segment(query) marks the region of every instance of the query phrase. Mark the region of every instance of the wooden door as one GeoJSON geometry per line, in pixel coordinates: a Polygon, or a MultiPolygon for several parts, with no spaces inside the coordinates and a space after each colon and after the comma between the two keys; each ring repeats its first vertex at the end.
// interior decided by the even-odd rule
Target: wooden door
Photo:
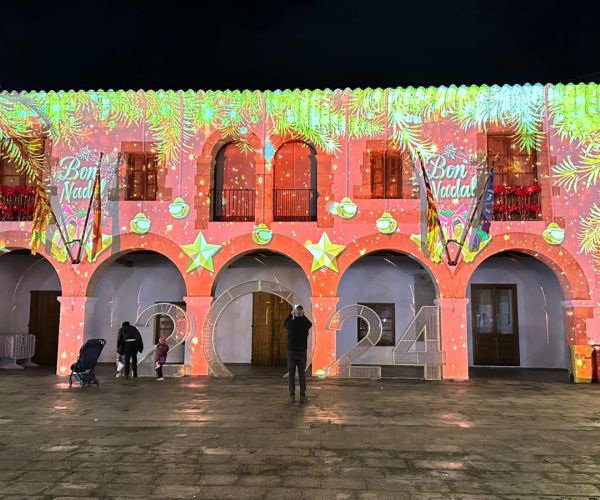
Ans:
{"type": "MultiPolygon", "coordinates": [[[[35,363],[42,366],[56,366],[57,355],[60,312],[60,304],[57,299],[61,295],[61,291],[36,291],[34,290],[30,292],[30,302],[29,333],[34,334],[36,338],[35,356],[31,360],[35,363]]],[[[79,334],[83,336],[83,329],[79,334]]]]}
{"type": "Polygon", "coordinates": [[[254,292],[253,297],[252,349],[252,364],[263,366],[285,366],[287,357],[287,335],[283,324],[291,310],[291,305],[279,297],[265,292],[254,292]]]}
{"type": "Polygon", "coordinates": [[[473,337],[474,343],[474,365],[520,366],[517,309],[517,294],[516,285],[472,285],[471,289],[473,337]]]}

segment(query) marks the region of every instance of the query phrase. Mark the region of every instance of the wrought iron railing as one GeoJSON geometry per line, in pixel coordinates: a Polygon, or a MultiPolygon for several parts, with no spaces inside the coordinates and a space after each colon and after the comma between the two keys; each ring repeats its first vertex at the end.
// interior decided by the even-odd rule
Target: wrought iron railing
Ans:
{"type": "Polygon", "coordinates": [[[31,221],[33,218],[35,194],[35,189],[18,186],[14,187],[0,186],[0,221],[31,221]]]}
{"type": "Polygon", "coordinates": [[[274,189],[273,204],[273,217],[275,221],[317,221],[317,191],[314,189],[274,189]]]}
{"type": "Polygon", "coordinates": [[[232,222],[255,221],[255,190],[251,189],[224,189],[214,191],[214,205],[213,220],[218,221],[228,221],[232,222]]]}

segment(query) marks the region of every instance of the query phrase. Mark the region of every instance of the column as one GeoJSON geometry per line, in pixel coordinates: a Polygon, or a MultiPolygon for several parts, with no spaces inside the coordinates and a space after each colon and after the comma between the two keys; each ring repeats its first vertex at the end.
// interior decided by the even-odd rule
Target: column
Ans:
{"type": "Polygon", "coordinates": [[[336,330],[326,330],[327,322],[331,315],[336,311],[339,297],[311,297],[313,329],[313,334],[316,338],[315,347],[312,360],[312,371],[313,375],[322,370],[336,359],[336,330]]]}
{"type": "Polygon", "coordinates": [[[186,304],[186,312],[192,314],[195,324],[195,330],[192,339],[188,344],[190,349],[190,354],[189,358],[192,375],[208,375],[209,373],[207,361],[204,354],[202,346],[202,330],[205,318],[210,308],[213,298],[212,296],[195,296],[183,298],[186,304]]]}
{"type": "Polygon", "coordinates": [[[332,200],[333,174],[331,162],[332,162],[332,155],[328,154],[320,153],[316,155],[317,167],[317,191],[318,195],[317,202],[317,226],[321,228],[333,227],[334,222],[333,215],[329,213],[326,207],[332,200]]]}
{"type": "Polygon", "coordinates": [[[462,297],[458,298],[446,297],[434,300],[434,302],[440,309],[440,323],[442,350],[445,352],[446,362],[443,368],[443,379],[465,380],[468,379],[468,368],[469,364],[468,345],[468,334],[466,316],[466,310],[470,299],[462,297]]]}
{"type": "Polygon", "coordinates": [[[266,163],[263,155],[254,155],[254,159],[256,172],[256,190],[255,221],[269,225],[273,220],[273,175],[271,166],[266,163]]]}
{"type": "Polygon", "coordinates": [[[600,342],[600,333],[594,338],[594,332],[600,332],[600,318],[594,316],[594,311],[600,309],[600,307],[591,300],[568,300],[560,302],[565,310],[565,324],[567,340],[568,345],[580,345],[600,342]]]}
{"type": "Polygon", "coordinates": [[[57,358],[57,366],[56,371],[57,375],[68,375],[70,372],[70,367],[72,363],[76,362],[79,352],[84,340],[84,334],[86,319],[91,314],[96,299],[92,297],[80,296],[61,296],[57,298],[61,305],[60,311],[58,343],[57,358]]]}
{"type": "Polygon", "coordinates": [[[196,191],[194,198],[194,206],[196,209],[196,216],[195,229],[203,229],[208,227],[208,223],[210,219],[210,210],[211,204],[207,201],[213,197],[211,190],[211,175],[212,155],[198,157],[196,174],[194,178],[196,191]]]}

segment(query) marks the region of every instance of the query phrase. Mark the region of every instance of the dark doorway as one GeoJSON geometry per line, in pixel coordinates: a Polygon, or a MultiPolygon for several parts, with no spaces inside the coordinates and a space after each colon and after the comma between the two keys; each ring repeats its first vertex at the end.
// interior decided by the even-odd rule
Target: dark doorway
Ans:
{"type": "Polygon", "coordinates": [[[517,309],[517,292],[516,285],[486,285],[471,285],[472,314],[474,346],[474,365],[520,366],[517,309]]]}
{"type": "Polygon", "coordinates": [[[283,324],[291,310],[291,306],[283,298],[264,292],[254,292],[253,297],[252,349],[251,365],[266,366],[285,366],[287,357],[287,335],[283,324]]]}
{"type": "MultiPolygon", "coordinates": [[[[31,290],[30,302],[29,333],[35,335],[36,339],[35,354],[31,361],[41,366],[56,366],[58,347],[59,321],[60,319],[60,304],[57,299],[61,295],[61,291],[47,291],[31,290]]],[[[83,330],[80,332],[83,337],[83,330]]]]}

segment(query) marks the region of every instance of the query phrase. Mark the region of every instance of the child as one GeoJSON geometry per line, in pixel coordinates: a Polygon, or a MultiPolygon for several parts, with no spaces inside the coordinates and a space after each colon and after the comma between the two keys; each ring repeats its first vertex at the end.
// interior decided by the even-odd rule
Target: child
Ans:
{"type": "Polygon", "coordinates": [[[166,362],[167,354],[169,350],[169,347],[166,342],[166,337],[162,336],[159,338],[159,342],[156,347],[155,367],[157,375],[157,379],[156,380],[160,381],[164,380],[162,369],[163,366],[166,362]]]}
{"type": "Polygon", "coordinates": [[[122,360],[122,355],[117,350],[116,357],[116,378],[122,377],[124,368],[124,364],[122,360]]]}

